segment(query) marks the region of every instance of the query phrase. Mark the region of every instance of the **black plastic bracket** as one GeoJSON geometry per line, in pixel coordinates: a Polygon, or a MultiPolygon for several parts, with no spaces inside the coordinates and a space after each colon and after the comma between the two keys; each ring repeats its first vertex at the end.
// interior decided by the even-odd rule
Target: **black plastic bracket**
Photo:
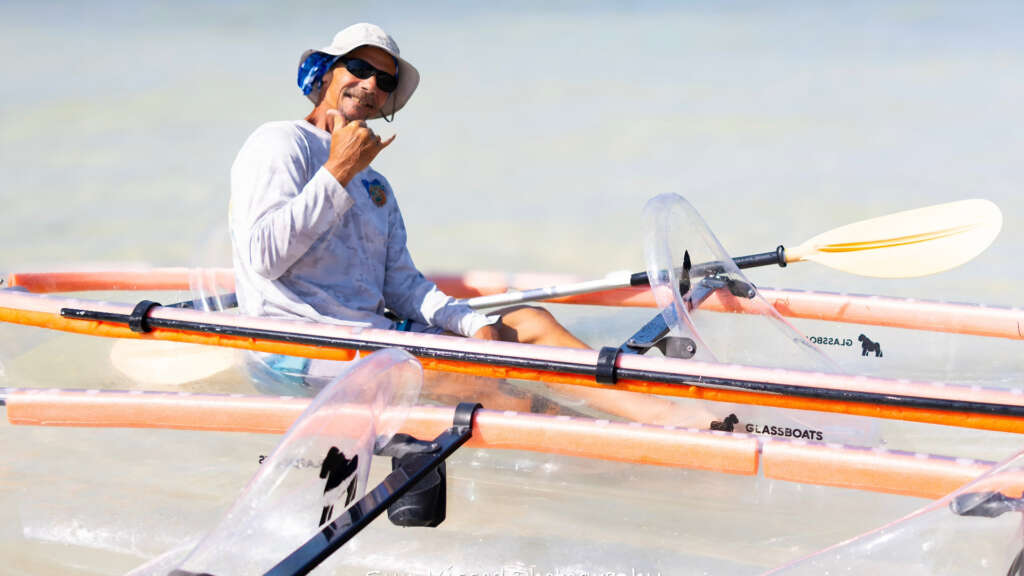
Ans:
{"type": "Polygon", "coordinates": [[[382,447],[375,449],[375,455],[396,458],[401,458],[410,454],[418,454],[429,453],[437,451],[439,447],[436,442],[426,441],[420,440],[410,435],[402,433],[399,433],[394,435],[388,443],[382,447]]]}
{"type": "Polygon", "coordinates": [[[734,296],[742,298],[751,299],[755,297],[757,292],[753,285],[730,277],[727,281],[727,286],[729,290],[734,296]]]}
{"type": "Polygon", "coordinates": [[[669,333],[670,329],[661,312],[659,312],[635,333],[622,345],[621,349],[626,352],[644,354],[669,333]]]}
{"type": "MultiPolygon", "coordinates": [[[[444,460],[392,504],[387,509],[389,520],[395,525],[405,527],[436,527],[446,520],[446,467],[444,460]]],[[[378,454],[392,457],[392,471],[402,468],[415,469],[419,466],[430,463],[441,446],[436,442],[419,440],[406,434],[396,434],[392,439],[378,454]]],[[[468,433],[468,429],[472,426],[472,418],[480,404],[464,403],[457,406],[453,419],[453,429],[468,433]]]]}
{"type": "Polygon", "coordinates": [[[476,413],[483,406],[475,403],[461,403],[456,407],[452,426],[429,443],[436,445],[436,449],[424,455],[430,457],[397,467],[379,484],[301,546],[267,572],[267,576],[298,576],[307,574],[339,548],[350,540],[404,495],[414,488],[469,439],[472,433],[472,423],[476,413]]]}
{"type": "Polygon", "coordinates": [[[595,369],[595,381],[601,384],[612,385],[617,382],[617,370],[616,363],[621,353],[620,348],[610,347],[604,347],[599,351],[598,360],[595,369]]]}
{"type": "Polygon", "coordinates": [[[692,338],[668,336],[670,329],[664,317],[665,312],[673,316],[674,310],[670,307],[653,318],[639,330],[618,349],[623,353],[644,354],[652,348],[657,348],[667,357],[687,359],[693,357],[696,353],[696,343],[692,338]]]}
{"type": "Polygon", "coordinates": [[[728,289],[730,293],[737,297],[749,299],[753,298],[756,294],[756,290],[752,284],[724,275],[717,275],[715,276],[710,276],[701,281],[700,286],[708,290],[707,295],[719,289],[724,288],[728,289]]]}
{"type": "Polygon", "coordinates": [[[143,300],[138,303],[133,310],[128,319],[128,325],[131,331],[138,333],[146,333],[152,331],[147,318],[152,308],[161,306],[158,302],[143,300]]]}
{"type": "MultiPolygon", "coordinates": [[[[388,507],[388,519],[397,526],[410,527],[436,527],[446,519],[446,474],[445,463],[441,462],[439,466],[430,472],[404,495],[388,507]]],[[[392,471],[401,468],[413,468],[432,459],[434,454],[441,447],[435,442],[423,441],[406,434],[397,434],[377,454],[391,457],[392,471]]]]}
{"type": "Polygon", "coordinates": [[[969,516],[995,518],[1007,512],[1024,512],[1024,493],[1019,497],[1008,496],[1000,492],[987,491],[985,492],[970,492],[961,494],[952,499],[949,505],[952,512],[961,516],[969,516]]]}
{"type": "Polygon", "coordinates": [[[462,402],[457,405],[453,418],[453,430],[460,434],[466,434],[467,436],[471,434],[472,423],[477,411],[483,408],[481,403],[462,402]]]}
{"type": "MultiPolygon", "coordinates": [[[[995,518],[1007,512],[1024,512],[1024,491],[1019,498],[1010,496],[997,491],[986,491],[982,492],[971,492],[959,494],[950,501],[949,508],[955,515],[989,518],[995,518]]],[[[1008,571],[1006,576],[1021,576],[1024,572],[1024,549],[1021,549],[1015,556],[1008,571]]]]}

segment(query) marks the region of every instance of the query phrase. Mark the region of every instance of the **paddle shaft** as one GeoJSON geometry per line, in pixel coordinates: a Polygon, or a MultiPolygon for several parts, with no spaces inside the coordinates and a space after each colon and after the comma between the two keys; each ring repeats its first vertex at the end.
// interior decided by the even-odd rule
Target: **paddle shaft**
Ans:
{"type": "MultiPolygon", "coordinates": [[[[595,292],[633,286],[649,286],[649,279],[646,272],[639,272],[631,274],[627,272],[612,273],[603,279],[518,291],[511,291],[499,294],[481,296],[467,299],[462,302],[474,309],[497,307],[595,292]]],[[[774,251],[738,257],[733,259],[736,266],[743,269],[771,265],[786,266],[785,248],[780,246],[774,251]]],[[[721,268],[721,263],[701,263],[693,267],[691,274],[702,276],[707,274],[713,268],[721,268]]]]}

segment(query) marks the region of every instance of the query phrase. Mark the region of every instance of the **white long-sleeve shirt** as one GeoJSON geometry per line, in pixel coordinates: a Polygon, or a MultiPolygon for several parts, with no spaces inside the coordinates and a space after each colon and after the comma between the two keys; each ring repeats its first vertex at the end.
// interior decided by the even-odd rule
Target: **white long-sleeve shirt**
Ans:
{"type": "Polygon", "coordinates": [[[264,124],[249,137],[238,154],[231,170],[231,199],[229,214],[237,295],[242,313],[259,316],[296,317],[325,322],[356,322],[389,329],[394,323],[383,315],[386,307],[404,318],[469,337],[492,320],[447,296],[417,270],[406,247],[406,230],[398,205],[387,179],[370,167],[359,173],[344,187],[323,167],[330,150],[331,134],[304,121],[281,121],[264,124]]]}

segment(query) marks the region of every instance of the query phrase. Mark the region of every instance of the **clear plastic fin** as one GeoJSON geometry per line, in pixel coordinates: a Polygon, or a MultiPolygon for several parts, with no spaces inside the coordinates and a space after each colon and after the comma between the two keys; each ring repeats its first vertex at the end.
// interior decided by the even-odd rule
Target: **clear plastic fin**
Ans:
{"type": "Polygon", "coordinates": [[[767,367],[797,368],[807,370],[838,372],[836,365],[783,318],[757,291],[755,286],[735,264],[699,214],[688,201],[676,194],[662,194],[648,201],[643,209],[646,265],[654,296],[673,335],[694,339],[698,344],[695,359],[767,367]],[[705,312],[704,306],[736,314],[716,314],[705,312]]]}
{"type": "MultiPolygon", "coordinates": [[[[422,369],[418,361],[404,351],[387,349],[375,353],[349,366],[343,374],[320,392],[267,459],[223,520],[192,550],[177,569],[193,573],[228,574],[262,574],[315,534],[319,527],[330,521],[365,494],[374,447],[385,445],[400,428],[410,408],[417,402],[422,382],[422,369]]],[[[166,574],[166,561],[142,567],[132,574],[166,574]]]]}
{"type": "Polygon", "coordinates": [[[225,311],[236,307],[233,276],[224,272],[232,267],[230,237],[225,223],[214,227],[193,250],[192,267],[189,271],[189,283],[193,307],[198,310],[209,311],[225,311]]]}
{"type": "MultiPolygon", "coordinates": [[[[837,365],[780,315],[736,265],[695,208],[680,195],[664,193],[649,200],[643,210],[645,230],[645,258],[652,291],[671,336],[691,339],[695,345],[693,361],[730,363],[761,367],[831,373],[841,372],[837,365]]],[[[867,419],[835,414],[777,409],[751,405],[708,403],[703,407],[720,417],[715,426],[732,423],[734,431],[783,436],[793,436],[825,441],[865,445],[877,442],[877,424],[867,419]]]]}
{"type": "Polygon", "coordinates": [[[1024,509],[1024,453],[1020,453],[964,487],[916,512],[876,530],[826,549],[768,573],[779,576],[835,574],[868,574],[907,576],[943,574],[947,576],[989,574],[1019,574],[1024,553],[1024,538],[1022,534],[1022,513],[1024,509]]]}

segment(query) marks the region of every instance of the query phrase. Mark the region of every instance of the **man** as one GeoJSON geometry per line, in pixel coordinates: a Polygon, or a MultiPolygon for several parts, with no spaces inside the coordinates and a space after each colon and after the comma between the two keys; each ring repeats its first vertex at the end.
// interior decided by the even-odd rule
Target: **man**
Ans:
{"type": "Polygon", "coordinates": [[[437,333],[451,333],[469,337],[574,347],[586,347],[541,308],[520,305],[486,317],[442,293],[417,270],[406,247],[406,230],[395,196],[387,180],[369,165],[396,137],[383,140],[368,127],[365,121],[394,114],[408,102],[419,82],[418,70],[401,57],[396,42],[376,25],[358,23],[339,32],[328,47],[304,52],[299,64],[299,85],[315,106],[304,120],[271,122],[257,128],[240,150],[231,171],[232,191],[230,222],[237,293],[241,310],[250,315],[304,318],[319,321],[437,333]],[[388,309],[405,321],[397,322],[384,315],[388,309]]]}
{"type": "MultiPolygon", "coordinates": [[[[409,101],[420,79],[417,70],[401,57],[396,42],[376,25],[358,23],[339,32],[328,47],[303,53],[299,67],[299,85],[316,107],[303,120],[271,122],[259,127],[244,144],[231,168],[232,197],[229,211],[237,296],[244,314],[299,318],[318,321],[436,333],[451,333],[469,337],[581,348],[587,347],[540,307],[516,306],[485,316],[443,294],[416,269],[406,247],[406,230],[393,193],[386,179],[369,165],[396,137],[382,140],[366,124],[367,120],[393,115],[409,101]],[[399,323],[385,316],[387,308],[405,320],[399,323]]],[[[642,421],[691,425],[695,412],[665,399],[619,391],[556,386],[564,395],[602,410],[642,421]]],[[[293,393],[295,384],[319,389],[338,373],[338,363],[269,355],[250,369],[271,391],[293,393]]],[[[510,400],[492,381],[486,385],[475,383],[472,395],[494,409],[510,400]]]]}

